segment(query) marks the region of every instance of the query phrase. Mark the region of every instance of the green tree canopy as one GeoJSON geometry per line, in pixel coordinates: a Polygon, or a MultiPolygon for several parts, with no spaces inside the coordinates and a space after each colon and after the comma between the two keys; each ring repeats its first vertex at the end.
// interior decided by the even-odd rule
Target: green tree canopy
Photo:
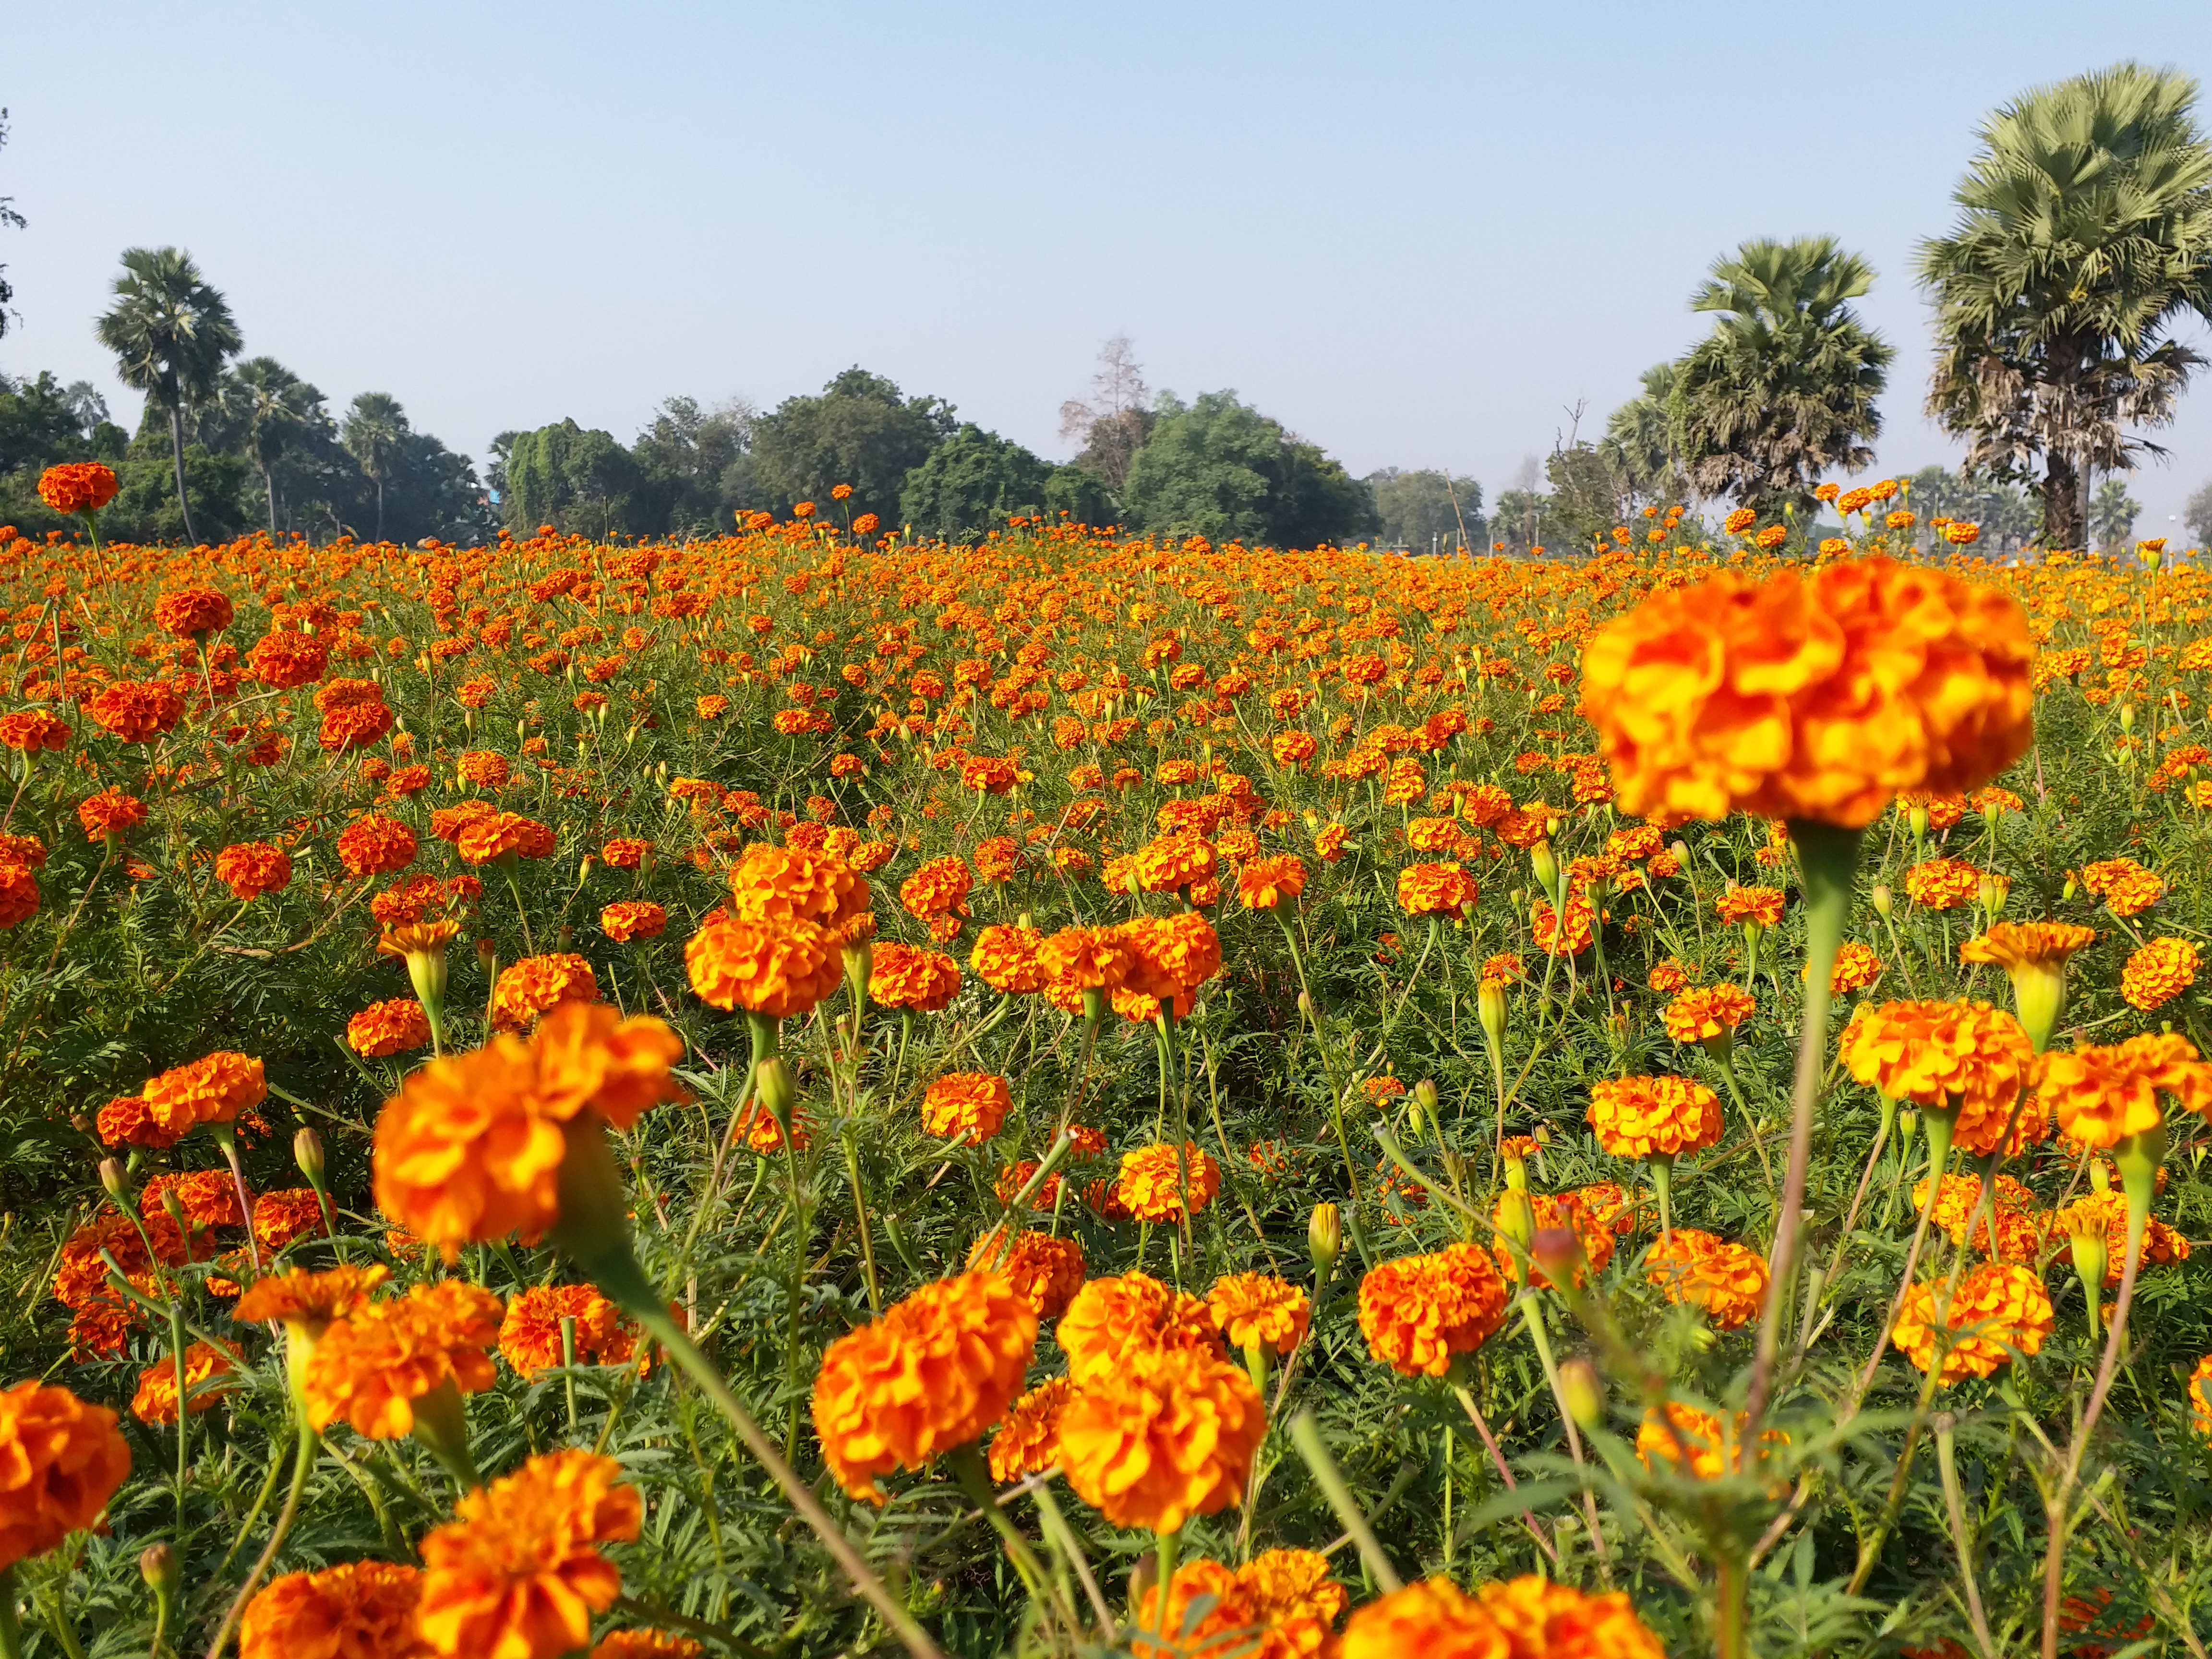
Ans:
{"type": "Polygon", "coordinates": [[[1683,500],[1690,492],[1680,465],[1672,405],[1680,366],[1668,362],[1648,368],[1641,377],[1641,392],[1614,410],[1608,418],[1604,436],[1597,447],[1634,496],[1642,501],[1663,505],[1683,500]]]}
{"type": "Polygon", "coordinates": [[[1910,505],[1925,528],[1938,518],[1971,522],[1980,527],[1980,550],[1999,551],[2017,550],[2034,536],[2039,521],[2039,510],[2018,485],[1994,477],[1960,476],[1939,466],[1929,466],[1913,474],[1908,481],[1910,505]]]}
{"type": "Polygon", "coordinates": [[[853,512],[874,512],[885,520],[896,514],[906,477],[957,427],[952,406],[934,397],[905,398],[894,382],[855,367],[838,374],[818,396],[790,398],[756,422],[752,441],[756,483],[768,506],[785,511],[799,501],[829,501],[833,486],[845,483],[854,489],[853,512]]]}
{"type": "Polygon", "coordinates": [[[2193,117],[2197,83],[2186,76],[2130,63],[2031,90],[1993,113],[1978,131],[1981,147],[1954,194],[1961,215],[1951,234],[1921,245],[1917,276],[1935,297],[1939,353],[1929,411],[1970,441],[1967,466],[2029,478],[2040,461],[2046,546],[2081,546],[2092,470],[2124,470],[2154,449],[2129,429],[2167,424],[2187,377],[2204,360],[2173,337],[2188,317],[2212,321],[2212,150],[2193,117]]]}
{"type": "Polygon", "coordinates": [[[386,392],[366,392],[355,397],[339,428],[340,441],[373,484],[374,495],[374,539],[385,539],[385,493],[404,439],[411,434],[411,427],[398,401],[386,392]]]}
{"type": "Polygon", "coordinates": [[[551,523],[564,532],[604,538],[617,532],[635,533],[649,514],[646,477],[635,458],[605,430],[580,428],[572,418],[515,436],[507,457],[503,520],[518,537],[532,534],[542,525],[551,523]]]}
{"type": "Polygon", "coordinates": [[[1224,391],[1203,394],[1188,405],[1168,392],[1158,399],[1157,424],[1131,464],[1122,501],[1134,526],[1160,534],[1200,534],[1210,540],[1304,548],[1372,534],[1379,523],[1367,488],[1315,446],[1287,433],[1280,425],[1224,391]]]}
{"type": "Polygon", "coordinates": [[[737,511],[756,505],[757,489],[750,449],[755,412],[740,399],[708,410],[692,398],[678,396],[665,400],[631,449],[647,487],[653,531],[682,537],[729,532],[737,511]]]}
{"type": "Polygon", "coordinates": [[[1047,487],[1055,469],[1022,446],[970,422],[963,424],[906,476],[897,512],[917,536],[969,542],[1004,526],[1010,515],[1038,516],[1045,511],[1047,487]]]}
{"type": "Polygon", "coordinates": [[[118,378],[147,396],[149,407],[166,414],[170,433],[178,512],[185,539],[196,540],[186,486],[184,424],[186,411],[208,403],[216,396],[224,362],[241,349],[241,340],[224,295],[207,283],[188,253],[173,247],[126,249],[122,257],[123,271],[112,283],[117,303],[95,325],[96,337],[117,356],[118,378]]]}
{"type": "Polygon", "coordinates": [[[1756,239],[1715,264],[1711,279],[1692,296],[1692,309],[1722,313],[1712,332],[1680,361],[1669,410],[1686,477],[1701,495],[1728,495],[1770,516],[1790,504],[1809,508],[1814,487],[1830,469],[1862,469],[1873,459],[1869,442],[1881,428],[1874,401],[1883,387],[1893,350],[1860,322],[1848,302],[1869,290],[1873,273],[1864,261],[1825,236],[1784,243],[1756,239]]]}
{"type": "Polygon", "coordinates": [[[1420,553],[1433,550],[1458,550],[1463,539],[1467,551],[1486,551],[1487,526],[1482,514],[1483,489],[1475,479],[1437,470],[1385,468],[1368,475],[1363,481],[1370,492],[1380,526],[1376,534],[1380,544],[1420,553]]]}

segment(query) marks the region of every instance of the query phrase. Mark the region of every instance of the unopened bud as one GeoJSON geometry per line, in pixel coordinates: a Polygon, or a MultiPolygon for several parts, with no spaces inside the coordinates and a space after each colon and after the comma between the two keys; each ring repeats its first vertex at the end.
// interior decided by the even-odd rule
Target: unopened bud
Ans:
{"type": "Polygon", "coordinates": [[[1417,1082],[1413,1091],[1416,1103],[1427,1112],[1435,1113],[1439,1101],[1439,1093],[1434,1079],[1425,1078],[1417,1082]]]}
{"type": "Polygon", "coordinates": [[[302,1175],[313,1185],[319,1186],[325,1169],[325,1148],[317,1133],[312,1127],[303,1127],[295,1133],[293,1146],[295,1162],[302,1175]]]}
{"type": "Polygon", "coordinates": [[[1577,1424],[1586,1430],[1595,1430],[1603,1424],[1606,1410],[1606,1395],[1602,1379],[1594,1364],[1587,1358],[1577,1357],[1565,1361],[1559,1369],[1560,1391],[1569,1413],[1577,1424]]]}
{"type": "Polygon", "coordinates": [[[1478,989],[1478,1020],[1486,1037],[1495,1050],[1502,1046],[1508,1015],[1508,1005],[1504,984],[1484,980],[1478,989]]]}
{"type": "Polygon", "coordinates": [[[1669,851],[1678,864],[1686,866],[1690,863],[1691,854],[1686,842],[1678,838],[1670,843],[1669,851]]]}
{"type": "Polygon", "coordinates": [[[158,1594],[173,1594],[179,1582],[180,1565],[176,1552],[167,1542],[160,1542],[148,1547],[141,1553],[138,1564],[143,1580],[158,1594]]]}
{"type": "Polygon", "coordinates": [[[1929,825],[1929,813],[1925,805],[1915,804],[1908,809],[1908,821],[1911,834],[1916,841],[1925,839],[1929,825]]]}
{"type": "Polygon", "coordinates": [[[103,1189],[120,1206],[125,1206],[129,1191],[129,1182],[124,1164],[113,1157],[101,1159],[99,1167],[99,1178],[103,1189]]]}
{"type": "Polygon", "coordinates": [[[2133,703],[2123,705],[2119,712],[2119,723],[2124,732],[2131,732],[2136,722],[2135,708],[2133,703]]]}
{"type": "Polygon", "coordinates": [[[1554,1287],[1564,1287],[1578,1282],[1584,1258],[1577,1236],[1571,1228],[1545,1227],[1535,1229],[1529,1242],[1529,1254],[1548,1283],[1554,1287]]]}
{"type": "Polygon", "coordinates": [[[795,1081],[780,1054],[765,1056],[759,1061],[757,1071],[757,1088],[760,1100],[781,1127],[788,1125],[790,1113],[797,1095],[795,1081]]]}
{"type": "Polygon", "coordinates": [[[1342,1228],[1340,1207],[1331,1201],[1316,1204],[1310,1218],[1308,1233],[1309,1249],[1317,1284],[1326,1284],[1342,1250],[1342,1228]]]}
{"type": "Polygon", "coordinates": [[[1560,874],[1559,866],[1549,840],[1539,841],[1530,850],[1532,873],[1541,889],[1557,902],[1560,874]]]}
{"type": "Polygon", "coordinates": [[[1893,903],[1892,890],[1887,884],[1877,883],[1870,890],[1869,897],[1877,915],[1886,921],[1892,917],[1893,903]]]}

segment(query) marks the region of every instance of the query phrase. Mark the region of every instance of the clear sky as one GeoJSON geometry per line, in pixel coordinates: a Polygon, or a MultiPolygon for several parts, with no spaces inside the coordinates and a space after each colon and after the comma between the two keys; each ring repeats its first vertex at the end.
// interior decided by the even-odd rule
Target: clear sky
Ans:
{"type": "MultiPolygon", "coordinates": [[[[1983,112],[2027,86],[2130,57],[2212,75],[2212,7],[2200,0],[1771,3],[46,3],[13,14],[0,83],[15,128],[0,173],[29,228],[0,234],[22,323],[0,343],[0,368],[91,379],[135,419],[90,333],[125,246],[180,244],[229,296],[251,353],[276,356],[341,404],[362,389],[395,393],[419,425],[481,459],[494,432],[571,417],[628,441],[666,395],[775,402],[858,362],[1055,458],[1059,403],[1083,390],[1101,340],[1127,331],[1154,387],[1234,390],[1363,472],[1388,464],[1471,471],[1492,494],[1585,407],[1585,431],[1705,329],[1685,300],[1715,257],[1748,236],[1832,233],[1878,271],[1863,313],[1897,347],[1879,466],[1906,471],[1957,453],[1920,416],[1929,354],[1925,306],[1908,276],[1915,239],[1941,230],[1983,112]]],[[[2212,383],[2199,384],[2134,489],[2152,535],[2212,473],[2212,383]]]]}

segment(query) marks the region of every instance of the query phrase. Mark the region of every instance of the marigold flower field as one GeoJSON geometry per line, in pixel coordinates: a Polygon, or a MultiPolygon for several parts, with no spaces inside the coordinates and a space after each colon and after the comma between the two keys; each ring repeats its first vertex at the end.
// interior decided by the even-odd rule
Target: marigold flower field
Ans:
{"type": "Polygon", "coordinates": [[[1653,1659],[1662,1654],[2205,1654],[2212,1328],[2198,1275],[2212,1082],[2199,981],[2212,872],[2212,581],[2185,561],[1984,562],[1960,525],[1918,553],[1893,489],[1853,491],[1844,537],[1653,513],[1594,557],[1532,562],[1176,544],[1026,522],[972,548],[909,544],[821,511],[683,544],[597,544],[550,532],[479,548],[247,542],[187,550],[98,543],[99,477],[53,477],[80,538],[0,536],[9,804],[0,828],[0,1654],[356,1656],[927,1653],[1653,1659]]]}

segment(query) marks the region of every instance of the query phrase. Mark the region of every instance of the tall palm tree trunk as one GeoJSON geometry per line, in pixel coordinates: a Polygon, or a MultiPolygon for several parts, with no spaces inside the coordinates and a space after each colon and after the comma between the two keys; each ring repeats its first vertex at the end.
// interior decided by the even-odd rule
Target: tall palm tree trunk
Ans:
{"type": "Polygon", "coordinates": [[[172,404],[168,411],[173,442],[173,462],[186,541],[196,544],[198,540],[190,515],[183,454],[180,404],[172,404]]]}
{"type": "Polygon", "coordinates": [[[385,484],[382,477],[375,478],[376,489],[376,522],[375,538],[380,544],[383,539],[385,484]]]}
{"type": "Polygon", "coordinates": [[[273,480],[273,469],[265,460],[263,465],[265,491],[267,499],[269,532],[273,542],[277,534],[277,516],[273,480]]]}
{"type": "Polygon", "coordinates": [[[2046,472],[2042,489],[2044,512],[2042,543],[2045,551],[2081,550],[2085,544],[2080,472],[2071,454],[2056,443],[2046,451],[2046,472]]]}

